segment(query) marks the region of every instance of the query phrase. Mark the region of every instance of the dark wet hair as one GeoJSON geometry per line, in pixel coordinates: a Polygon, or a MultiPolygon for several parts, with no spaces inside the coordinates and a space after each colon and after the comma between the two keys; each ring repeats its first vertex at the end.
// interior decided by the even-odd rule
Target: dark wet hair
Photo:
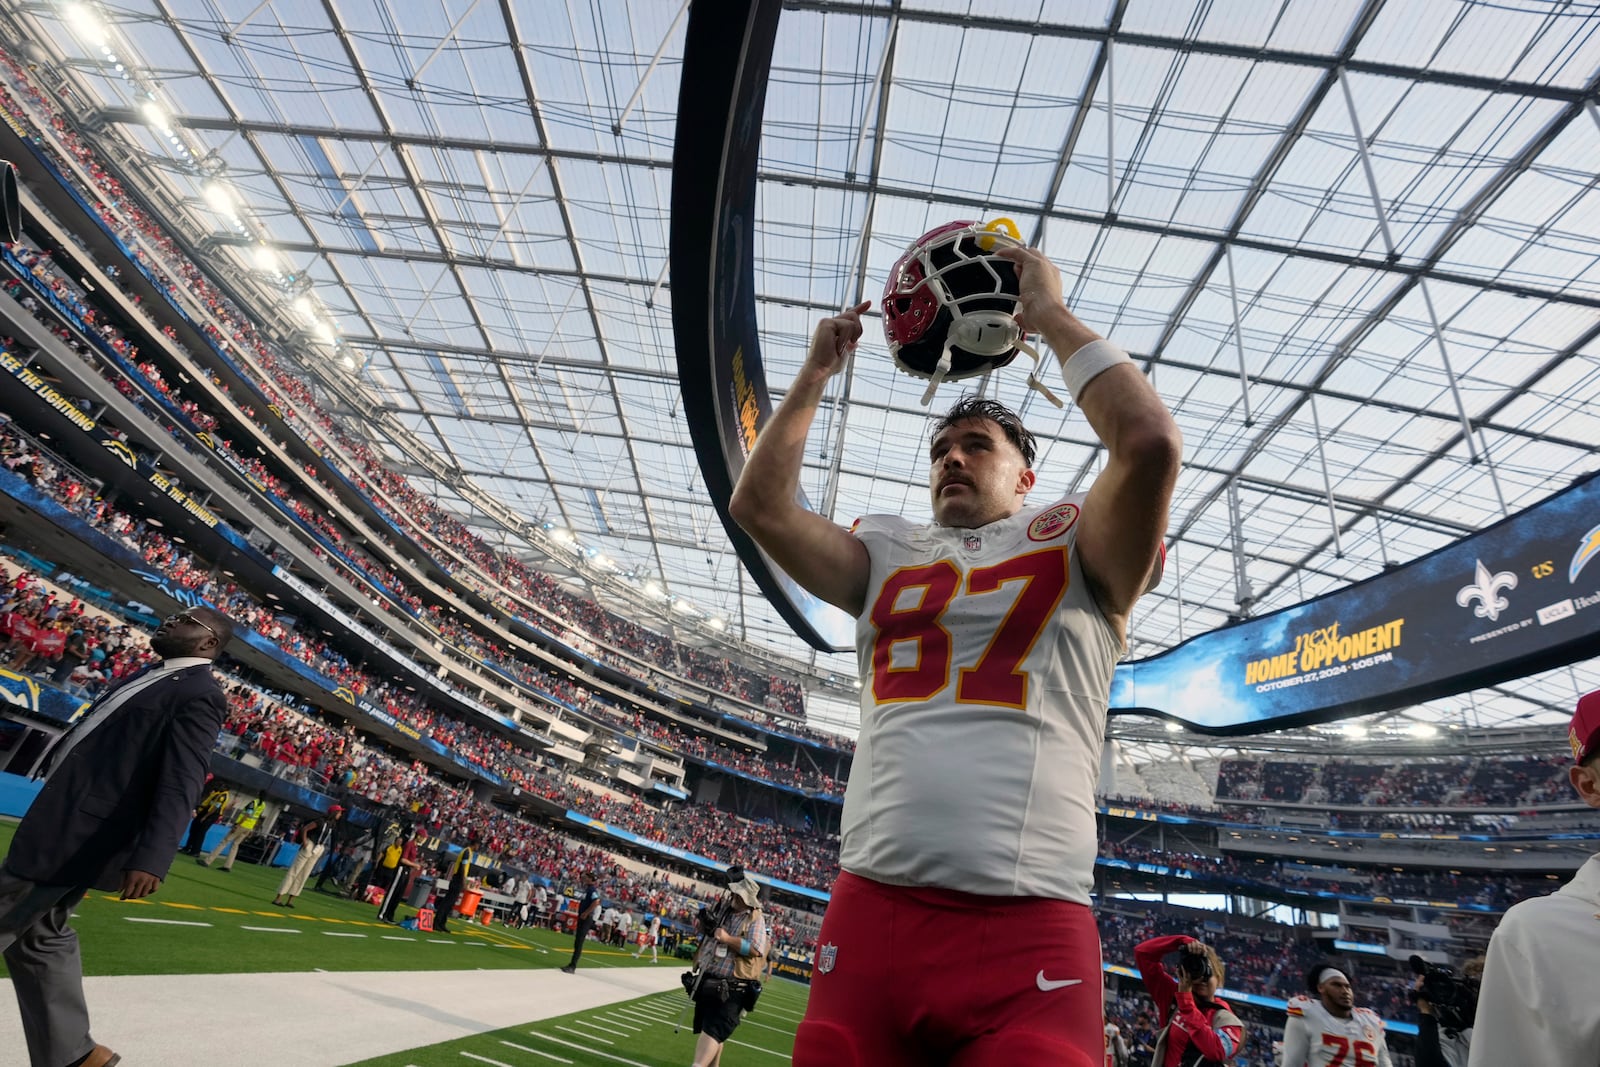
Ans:
{"type": "Polygon", "coordinates": [[[930,442],[956,423],[972,420],[988,420],[998,425],[1006,437],[1021,453],[1027,466],[1031,469],[1035,460],[1036,450],[1035,438],[1022,423],[1018,415],[997,401],[972,394],[966,394],[932,426],[930,442]]]}

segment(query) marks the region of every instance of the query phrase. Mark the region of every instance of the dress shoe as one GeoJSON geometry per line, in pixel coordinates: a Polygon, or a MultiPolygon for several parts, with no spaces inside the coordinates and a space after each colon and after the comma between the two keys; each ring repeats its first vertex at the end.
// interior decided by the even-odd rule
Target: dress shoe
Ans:
{"type": "Polygon", "coordinates": [[[576,969],[574,965],[568,965],[561,968],[560,969],[563,973],[574,974],[576,969]]]}
{"type": "Polygon", "coordinates": [[[72,1067],[113,1067],[121,1062],[121,1056],[103,1045],[97,1044],[87,1056],[77,1062],[72,1067]]]}

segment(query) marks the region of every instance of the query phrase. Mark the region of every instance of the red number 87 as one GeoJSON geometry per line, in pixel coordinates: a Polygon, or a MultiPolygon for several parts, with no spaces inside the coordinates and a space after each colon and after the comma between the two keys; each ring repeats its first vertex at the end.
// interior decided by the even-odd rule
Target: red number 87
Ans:
{"type": "MultiPolygon", "coordinates": [[[[930,699],[949,684],[953,653],[953,637],[940,621],[962,586],[961,573],[950,560],[941,560],[932,564],[904,568],[888,576],[869,614],[876,631],[873,649],[872,692],[877,703],[930,699]],[[895,644],[915,643],[917,660],[909,666],[896,667],[891,664],[895,644]],[[921,589],[915,603],[896,607],[905,592],[921,589]]],[[[1026,706],[1028,675],[1018,670],[1058,608],[1070,581],[1066,547],[1054,547],[1011,558],[992,566],[977,568],[967,575],[964,592],[969,595],[991,593],[1014,581],[1025,583],[975,666],[960,669],[956,696],[957,702],[1022,708],[1026,706]]]]}

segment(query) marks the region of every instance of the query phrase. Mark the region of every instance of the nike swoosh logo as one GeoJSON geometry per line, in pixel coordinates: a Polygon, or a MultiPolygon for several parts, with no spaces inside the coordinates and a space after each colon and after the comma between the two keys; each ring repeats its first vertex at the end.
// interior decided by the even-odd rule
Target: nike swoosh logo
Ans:
{"type": "Polygon", "coordinates": [[[1049,991],[1081,984],[1083,980],[1077,979],[1047,980],[1041,968],[1036,977],[1037,988],[1043,991],[1049,991]]]}

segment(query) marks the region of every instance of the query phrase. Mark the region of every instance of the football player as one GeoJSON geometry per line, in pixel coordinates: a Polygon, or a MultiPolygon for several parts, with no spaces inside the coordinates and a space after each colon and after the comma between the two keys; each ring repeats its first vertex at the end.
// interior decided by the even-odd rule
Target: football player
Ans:
{"type": "Polygon", "coordinates": [[[1284,1067],[1392,1067],[1385,1039],[1385,1024],[1377,1013],[1367,1008],[1356,1007],[1353,987],[1348,977],[1337,967],[1329,963],[1321,963],[1307,973],[1306,984],[1310,995],[1297,995],[1288,1002],[1284,1041],[1284,1067]]]}
{"type": "MultiPolygon", "coordinates": [[[[970,275],[979,279],[1015,269],[1020,295],[1018,321],[1043,334],[1059,357],[1068,389],[1107,451],[1107,460],[1087,494],[1028,504],[1036,480],[1034,439],[1015,413],[994,400],[968,396],[934,425],[928,456],[932,523],[885,515],[863,517],[850,531],[796,503],[807,434],[830,379],[844,369],[861,335],[866,302],[818,324],[806,361],[772,418],[761,430],[729,505],[732,516],[787,574],[812,593],[856,616],[863,722],[842,817],[841,867],[819,939],[831,951],[819,960],[792,1061],[796,1067],[1053,1064],[1092,1067],[1104,1056],[1100,945],[1089,897],[1096,848],[1094,794],[1112,676],[1134,602],[1156,581],[1182,441],[1175,422],[1137,365],[1065,308],[1059,272],[1041,252],[1014,244],[988,254],[987,268],[970,275]]],[[[943,227],[929,236],[962,254],[962,233],[943,227]]]]}

